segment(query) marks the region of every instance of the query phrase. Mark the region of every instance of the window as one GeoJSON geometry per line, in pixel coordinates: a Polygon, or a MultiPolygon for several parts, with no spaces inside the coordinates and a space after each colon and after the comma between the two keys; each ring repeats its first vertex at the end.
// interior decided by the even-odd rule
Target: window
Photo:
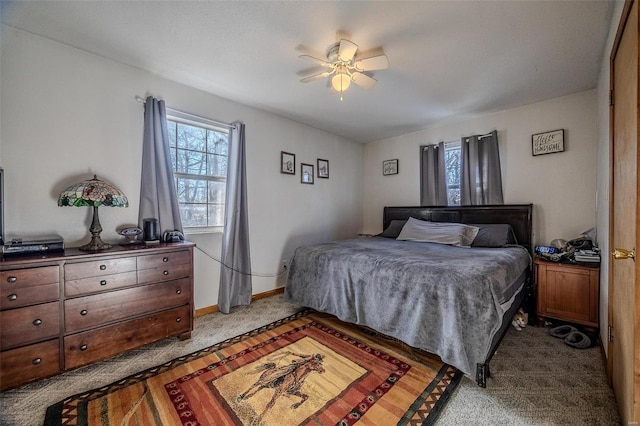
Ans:
{"type": "Polygon", "coordinates": [[[228,151],[228,130],[205,123],[169,116],[167,121],[170,143],[171,159],[176,183],[179,206],[183,227],[193,230],[224,226],[224,208],[226,184],[228,151]]]}
{"type": "Polygon", "coordinates": [[[449,142],[445,143],[445,170],[446,178],[447,200],[448,205],[461,205],[460,177],[461,173],[461,144],[459,140],[455,142],[449,142]]]}

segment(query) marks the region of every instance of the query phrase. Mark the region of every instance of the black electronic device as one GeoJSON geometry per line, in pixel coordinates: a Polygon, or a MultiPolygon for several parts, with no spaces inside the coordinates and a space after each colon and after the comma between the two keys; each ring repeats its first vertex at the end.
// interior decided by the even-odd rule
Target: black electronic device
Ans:
{"type": "Polygon", "coordinates": [[[58,235],[51,235],[49,236],[45,236],[26,239],[20,238],[19,237],[7,238],[6,243],[2,245],[2,255],[17,255],[40,254],[55,251],[64,251],[64,243],[62,238],[58,235]]]}
{"type": "Polygon", "coordinates": [[[168,243],[179,242],[184,240],[184,235],[179,231],[166,231],[163,237],[163,241],[168,243]]]}

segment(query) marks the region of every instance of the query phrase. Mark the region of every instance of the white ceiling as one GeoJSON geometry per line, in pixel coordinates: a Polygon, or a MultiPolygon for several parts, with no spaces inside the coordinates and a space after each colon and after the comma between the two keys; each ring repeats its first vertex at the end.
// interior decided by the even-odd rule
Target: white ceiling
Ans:
{"type": "Polygon", "coordinates": [[[1,22],[162,76],[238,102],[260,108],[359,142],[369,142],[409,133],[449,120],[465,118],[595,88],[613,10],[612,1],[280,1],[1,1],[1,22]],[[341,34],[345,34],[365,52],[381,47],[389,58],[390,68],[372,73],[379,83],[368,91],[352,84],[341,103],[322,80],[303,84],[298,81],[312,72],[313,64],[297,57],[310,51],[323,58],[341,34]]]}

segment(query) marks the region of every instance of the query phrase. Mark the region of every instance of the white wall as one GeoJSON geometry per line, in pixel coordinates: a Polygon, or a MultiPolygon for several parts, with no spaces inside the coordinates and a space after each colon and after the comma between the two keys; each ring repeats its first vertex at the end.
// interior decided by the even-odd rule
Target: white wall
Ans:
{"type": "Polygon", "coordinates": [[[608,277],[609,271],[609,210],[610,196],[609,192],[610,178],[609,162],[610,158],[609,115],[610,111],[609,104],[610,76],[610,55],[625,2],[617,1],[614,8],[608,39],[603,53],[597,91],[597,121],[598,125],[597,156],[597,226],[598,244],[602,251],[600,275],[600,331],[605,353],[608,353],[607,336],[608,325],[609,283],[608,277]]]}
{"type": "Polygon", "coordinates": [[[419,146],[444,141],[453,141],[474,134],[485,134],[497,128],[499,137],[503,183],[504,201],[509,204],[534,203],[534,238],[537,243],[547,243],[556,238],[570,239],[579,236],[581,232],[595,226],[596,218],[595,190],[596,186],[596,90],[583,92],[471,119],[430,128],[416,133],[366,145],[364,152],[364,231],[370,233],[380,232],[382,225],[382,211],[384,206],[420,205],[419,168],[419,146]],[[531,134],[557,129],[565,129],[565,152],[533,157],[531,151],[531,134]],[[399,158],[399,175],[382,176],[382,160],[399,158]]]}
{"type": "MultiPolygon", "coordinates": [[[[224,122],[240,120],[246,124],[250,240],[253,272],[274,274],[299,244],[351,237],[361,230],[362,210],[362,146],[358,144],[260,110],[238,104],[131,67],[40,37],[2,25],[0,86],[2,122],[0,133],[0,166],[5,169],[6,232],[21,236],[60,233],[69,248],[89,241],[90,208],[57,208],[57,196],[66,186],[95,175],[119,187],[129,198],[130,208],[101,208],[100,213],[104,239],[110,241],[121,239],[114,231],[120,225],[137,223],[140,181],[143,105],[135,100],[135,96],[145,97],[149,94],[165,100],[170,108],[224,122]],[[316,179],[314,185],[300,184],[300,161],[315,164],[318,157],[330,161],[330,179],[316,179]],[[280,150],[296,153],[297,176],[280,174],[280,150]]],[[[219,265],[197,250],[196,257],[196,309],[217,304],[219,265]]],[[[216,257],[220,255],[220,234],[188,236],[201,248],[216,257]]],[[[253,277],[253,294],[261,293],[283,285],[283,279],[253,277]]]]}

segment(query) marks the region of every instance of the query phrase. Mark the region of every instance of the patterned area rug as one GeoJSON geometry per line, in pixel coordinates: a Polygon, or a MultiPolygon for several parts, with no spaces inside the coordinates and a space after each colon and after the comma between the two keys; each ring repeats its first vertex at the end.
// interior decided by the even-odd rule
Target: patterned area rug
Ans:
{"type": "Polygon", "coordinates": [[[394,340],[359,327],[343,323],[331,316],[304,309],[292,316],[101,388],[70,397],[48,408],[45,425],[260,425],[421,425],[433,424],[462,376],[456,369],[427,354],[416,351],[394,340]]]}

